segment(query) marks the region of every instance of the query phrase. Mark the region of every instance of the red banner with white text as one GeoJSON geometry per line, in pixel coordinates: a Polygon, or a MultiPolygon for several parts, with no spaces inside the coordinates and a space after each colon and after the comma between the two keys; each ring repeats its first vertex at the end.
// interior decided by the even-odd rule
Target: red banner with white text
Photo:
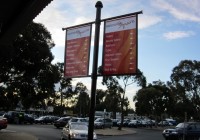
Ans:
{"type": "Polygon", "coordinates": [[[104,38],[103,57],[103,75],[126,75],[135,74],[137,71],[137,25],[136,16],[128,16],[130,17],[125,17],[118,19],[109,20],[105,21],[104,26],[104,38]]]}
{"type": "Polygon", "coordinates": [[[76,77],[81,77],[88,76],[89,64],[90,43],[91,41],[91,25],[85,25],[87,26],[82,26],[66,30],[65,57],[64,76],[67,77],[73,78],[76,77]]]}

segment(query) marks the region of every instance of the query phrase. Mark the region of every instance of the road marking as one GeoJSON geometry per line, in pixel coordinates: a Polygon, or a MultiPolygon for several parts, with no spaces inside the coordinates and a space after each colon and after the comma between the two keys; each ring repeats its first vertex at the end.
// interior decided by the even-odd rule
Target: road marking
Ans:
{"type": "Polygon", "coordinates": [[[0,132],[7,133],[15,133],[16,131],[11,130],[7,129],[2,129],[0,132]]]}

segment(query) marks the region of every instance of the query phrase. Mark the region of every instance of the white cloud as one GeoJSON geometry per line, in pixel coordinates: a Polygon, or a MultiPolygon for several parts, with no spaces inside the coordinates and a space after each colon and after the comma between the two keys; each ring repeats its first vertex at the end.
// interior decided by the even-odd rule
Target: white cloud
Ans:
{"type": "Polygon", "coordinates": [[[134,110],[135,108],[135,103],[133,102],[133,98],[136,94],[136,93],[139,89],[139,87],[132,85],[134,86],[131,86],[127,87],[126,95],[128,98],[130,105],[134,110]]]}
{"type": "MultiPolygon", "coordinates": [[[[61,30],[63,29],[62,28],[81,24],[93,21],[95,20],[96,10],[95,6],[96,2],[97,1],[93,1],[85,0],[87,1],[78,0],[68,1],[64,0],[60,0],[58,1],[54,1],[45,8],[33,21],[38,22],[44,24],[50,32],[54,41],[56,45],[55,47],[64,47],[65,43],[65,32],[61,30]],[[88,8],[92,8],[93,9],[88,9],[88,8]]],[[[127,3],[122,5],[117,5],[115,4],[120,2],[122,1],[112,0],[113,1],[108,0],[104,0],[101,2],[105,5],[102,10],[102,18],[106,15],[110,17],[112,17],[112,16],[110,12],[115,11],[113,14],[116,14],[116,10],[118,11],[119,15],[123,13],[127,13],[131,8],[132,10],[131,5],[134,6],[135,4],[131,1],[127,1],[127,3]],[[107,12],[103,11],[106,10],[107,12]]],[[[161,17],[140,14],[139,18],[139,29],[143,29],[149,27],[158,23],[162,21],[161,17]]]]}
{"type": "Polygon", "coordinates": [[[157,16],[143,15],[141,15],[137,18],[139,19],[138,23],[139,29],[142,29],[147,28],[156,24],[162,21],[162,18],[157,16]]]}
{"type": "Polygon", "coordinates": [[[189,37],[195,34],[194,32],[190,31],[173,31],[175,32],[171,32],[165,33],[163,34],[164,38],[166,38],[168,40],[178,39],[182,38],[189,37]]]}
{"type": "Polygon", "coordinates": [[[52,64],[55,64],[59,62],[63,62],[64,60],[60,58],[55,57],[53,61],[52,60],[52,64]]]}
{"type": "Polygon", "coordinates": [[[57,9],[57,4],[54,4],[52,3],[42,11],[42,13],[37,16],[34,20],[34,22],[40,23],[44,24],[44,25],[51,34],[54,41],[57,47],[58,46],[64,47],[65,33],[66,32],[62,31],[62,28],[66,26],[67,20],[65,16],[65,12],[57,9]]]}
{"type": "Polygon", "coordinates": [[[189,0],[191,1],[185,0],[175,0],[177,1],[171,0],[156,0],[152,1],[154,6],[159,9],[170,13],[171,15],[180,20],[191,21],[196,22],[200,22],[200,12],[199,14],[200,1],[198,0],[189,0]]]}
{"type": "Polygon", "coordinates": [[[34,22],[40,23],[44,24],[50,32],[54,41],[56,45],[56,47],[64,47],[65,45],[65,31],[62,30],[62,28],[68,27],[85,23],[93,21],[91,18],[95,17],[90,15],[94,14],[95,16],[95,12],[90,12],[92,11],[90,10],[85,10],[89,7],[94,7],[94,11],[95,11],[95,6],[91,4],[95,4],[95,2],[93,1],[87,1],[87,2],[79,0],[68,1],[64,0],[59,0],[61,1],[54,1],[45,8],[34,20],[34,22]]]}

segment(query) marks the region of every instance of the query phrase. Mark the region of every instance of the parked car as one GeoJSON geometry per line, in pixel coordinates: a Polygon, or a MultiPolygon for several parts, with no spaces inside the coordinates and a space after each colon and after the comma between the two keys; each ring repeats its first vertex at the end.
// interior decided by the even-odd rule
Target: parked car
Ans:
{"type": "Polygon", "coordinates": [[[0,116],[2,116],[6,113],[4,111],[0,111],[0,116]]]}
{"type": "Polygon", "coordinates": [[[24,114],[26,113],[23,112],[13,111],[9,111],[3,115],[5,116],[3,117],[7,118],[8,123],[13,123],[20,124],[24,122],[24,114]]]}
{"type": "Polygon", "coordinates": [[[164,120],[170,123],[175,126],[176,124],[177,126],[177,124],[176,120],[172,119],[166,119],[164,120]]]}
{"type": "Polygon", "coordinates": [[[50,116],[53,121],[53,122],[61,118],[57,116],[50,116]]]}
{"type": "Polygon", "coordinates": [[[173,126],[173,124],[168,121],[164,120],[165,121],[161,121],[157,124],[160,126],[173,126]]]}
{"type": "MultiPolygon", "coordinates": [[[[61,140],[66,140],[64,139],[71,140],[87,140],[88,138],[88,125],[87,125],[84,123],[70,122],[72,123],[69,123],[65,126],[61,132],[61,140]]],[[[97,136],[95,132],[93,134],[93,139],[96,140],[97,138],[97,136]]]]}
{"type": "Polygon", "coordinates": [[[130,120],[129,124],[128,122],[128,127],[133,127],[137,128],[139,123],[138,120],[130,120]]]}
{"type": "Polygon", "coordinates": [[[97,118],[94,122],[94,127],[97,128],[112,128],[113,124],[112,120],[108,118],[97,118]]]}
{"type": "Polygon", "coordinates": [[[173,129],[174,128],[165,129],[162,133],[162,134],[166,140],[173,139],[180,139],[184,137],[185,137],[185,140],[198,140],[200,137],[200,122],[183,122],[185,123],[180,123],[173,129]]]}
{"type": "MultiPolygon", "coordinates": [[[[123,126],[128,126],[128,124],[130,121],[130,119],[124,119],[123,122],[123,126]]],[[[121,121],[120,119],[117,123],[117,126],[120,126],[121,125],[121,121]]]]}
{"type": "Polygon", "coordinates": [[[0,131],[2,129],[6,129],[7,127],[7,119],[2,116],[0,116],[0,131]]]}
{"type": "Polygon", "coordinates": [[[25,123],[33,124],[34,122],[34,117],[30,114],[24,114],[24,123],[27,124],[25,123]]]}
{"type": "MultiPolygon", "coordinates": [[[[50,124],[48,123],[53,124],[54,121],[56,120],[54,116],[42,116],[36,119],[35,120],[36,125],[37,123],[44,124],[50,124]]],[[[57,117],[57,119],[58,119],[58,118],[57,117]]]]}
{"type": "Polygon", "coordinates": [[[131,120],[129,119],[125,119],[123,123],[123,126],[127,127],[129,123],[131,120]]]}
{"type": "Polygon", "coordinates": [[[61,118],[55,121],[54,122],[54,126],[58,128],[63,127],[66,125],[71,118],[72,117],[61,117],[61,118]]]}
{"type": "Polygon", "coordinates": [[[88,125],[88,120],[85,118],[80,118],[74,117],[70,119],[69,122],[70,123],[75,122],[80,123],[84,123],[88,125]]]}
{"type": "Polygon", "coordinates": [[[121,121],[118,119],[112,119],[113,125],[113,126],[117,126],[117,122],[121,121]]]}

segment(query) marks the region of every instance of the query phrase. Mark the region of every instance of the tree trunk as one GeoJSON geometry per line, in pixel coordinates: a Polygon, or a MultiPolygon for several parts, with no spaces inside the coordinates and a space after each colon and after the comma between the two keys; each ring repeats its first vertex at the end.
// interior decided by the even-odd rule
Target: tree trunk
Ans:
{"type": "Polygon", "coordinates": [[[124,118],[124,110],[123,112],[124,99],[125,94],[124,92],[121,102],[121,122],[118,128],[118,130],[122,130],[124,118]]]}

